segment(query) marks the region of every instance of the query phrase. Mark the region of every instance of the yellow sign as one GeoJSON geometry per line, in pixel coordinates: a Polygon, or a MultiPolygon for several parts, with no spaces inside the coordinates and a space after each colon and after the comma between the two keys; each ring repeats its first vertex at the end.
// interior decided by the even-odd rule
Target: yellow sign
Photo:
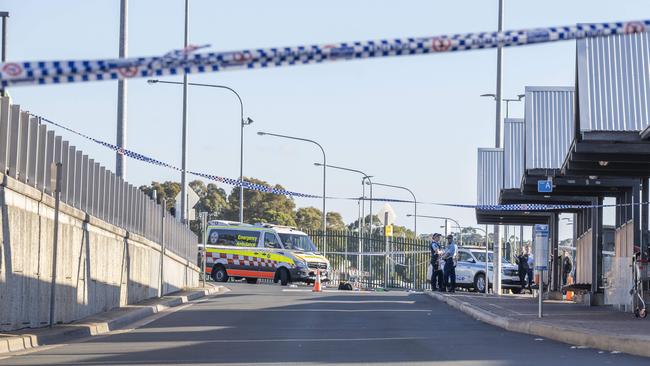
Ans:
{"type": "Polygon", "coordinates": [[[385,236],[389,236],[392,237],[393,235],[393,225],[388,225],[386,226],[385,227],[385,236]]]}

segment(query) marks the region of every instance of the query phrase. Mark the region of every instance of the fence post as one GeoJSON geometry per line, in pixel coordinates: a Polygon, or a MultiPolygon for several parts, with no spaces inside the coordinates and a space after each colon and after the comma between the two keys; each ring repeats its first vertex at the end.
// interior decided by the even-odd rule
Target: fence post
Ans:
{"type": "Polygon", "coordinates": [[[388,256],[389,242],[389,238],[386,234],[386,228],[388,224],[388,212],[385,212],[384,219],[384,237],[385,241],[384,268],[384,288],[388,288],[389,276],[389,261],[388,256]]]}
{"type": "Polygon", "coordinates": [[[201,258],[201,270],[202,286],[205,287],[206,278],[206,274],[207,240],[207,218],[208,212],[201,212],[200,215],[202,227],[202,238],[203,248],[201,258]]]}
{"type": "Polygon", "coordinates": [[[59,211],[61,187],[62,169],[62,162],[55,162],[57,163],[51,167],[56,171],[51,175],[56,178],[52,188],[55,198],[54,220],[53,237],[53,250],[52,271],[51,288],[50,301],[49,326],[53,327],[55,323],[55,311],[56,289],[57,256],[58,242],[59,211]]]}
{"type": "Polygon", "coordinates": [[[166,199],[162,197],[161,202],[162,213],[161,216],[161,249],[160,272],[160,277],[159,296],[157,297],[162,297],[164,294],[163,290],[164,282],[164,267],[165,245],[165,225],[166,203],[166,199]]]}

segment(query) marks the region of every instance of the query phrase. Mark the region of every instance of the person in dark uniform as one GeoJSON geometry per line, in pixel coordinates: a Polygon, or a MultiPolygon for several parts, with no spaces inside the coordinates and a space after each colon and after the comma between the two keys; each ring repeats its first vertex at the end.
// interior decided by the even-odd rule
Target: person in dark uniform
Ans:
{"type": "Polygon", "coordinates": [[[453,236],[448,234],[447,239],[447,248],[445,252],[441,258],[445,261],[444,268],[444,284],[445,290],[452,293],[455,292],[456,282],[456,276],[455,269],[456,265],[457,247],[453,240],[453,236]]]}
{"type": "Polygon", "coordinates": [[[436,291],[443,290],[443,272],[440,266],[440,244],[439,242],[442,234],[436,233],[433,236],[433,240],[430,246],[432,271],[431,274],[431,285],[432,291],[436,291]]]}
{"type": "Polygon", "coordinates": [[[520,280],[521,288],[521,293],[525,292],[526,284],[526,278],[528,271],[528,260],[527,255],[522,251],[524,250],[520,250],[520,251],[516,258],[516,262],[518,266],[518,275],[520,280]]]}

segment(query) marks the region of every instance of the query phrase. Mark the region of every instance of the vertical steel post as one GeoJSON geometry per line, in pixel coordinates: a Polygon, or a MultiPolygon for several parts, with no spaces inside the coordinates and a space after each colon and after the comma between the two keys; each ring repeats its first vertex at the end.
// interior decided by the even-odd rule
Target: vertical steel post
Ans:
{"type": "MultiPolygon", "coordinates": [[[[188,108],[187,103],[188,95],[187,97],[188,89],[188,78],[187,73],[183,72],[183,88],[182,107],[183,111],[182,118],[182,161],[181,190],[180,221],[185,224],[186,222],[186,209],[187,201],[186,203],[187,175],[186,171],[187,167],[187,126],[188,108]]],[[[189,9],[189,0],[185,0],[184,13],[184,49],[188,48],[188,43],[189,21],[188,17],[189,9]]]]}
{"type": "MultiPolygon", "coordinates": [[[[1,61],[2,63],[6,62],[6,54],[7,46],[6,48],[7,40],[7,19],[9,16],[9,12],[0,12],[0,17],[2,17],[2,38],[1,45],[2,49],[1,54],[1,61]]],[[[0,88],[0,96],[5,96],[5,92],[4,88],[0,88]]]]}
{"type": "Polygon", "coordinates": [[[161,207],[162,211],[161,216],[161,253],[160,268],[160,272],[159,297],[162,297],[164,294],[164,268],[165,246],[165,228],[166,206],[166,199],[162,197],[161,202],[161,207]]]}
{"type": "Polygon", "coordinates": [[[206,269],[207,247],[207,218],[208,212],[201,212],[200,217],[201,215],[202,235],[203,248],[201,261],[202,281],[202,287],[205,287],[206,278],[206,269]]]}
{"type": "Polygon", "coordinates": [[[57,162],[50,167],[56,171],[51,174],[55,179],[52,185],[52,190],[54,193],[55,202],[54,215],[53,242],[52,276],[51,281],[50,305],[49,314],[49,326],[53,327],[55,323],[56,292],[57,272],[58,239],[59,225],[59,214],[62,173],[62,162],[57,162]]]}
{"type": "Polygon", "coordinates": [[[388,251],[389,245],[389,238],[386,234],[386,229],[388,225],[388,212],[384,212],[384,235],[385,243],[384,266],[384,288],[388,288],[389,276],[390,276],[389,269],[388,251]]]}
{"type": "MultiPolygon", "coordinates": [[[[495,95],[496,107],[495,124],[496,122],[495,139],[495,147],[497,148],[501,147],[501,136],[502,132],[501,123],[502,123],[501,116],[502,86],[502,59],[503,51],[502,46],[498,45],[497,50],[496,91],[495,95]]],[[[501,295],[501,264],[502,250],[499,236],[499,227],[495,224],[494,257],[494,294],[501,295]]],[[[498,32],[502,32],[503,28],[503,17],[504,5],[503,0],[498,0],[498,32]]]]}
{"type": "Polygon", "coordinates": [[[489,295],[489,285],[490,281],[489,276],[489,242],[488,225],[486,225],[485,228],[486,239],[485,244],[486,242],[485,251],[485,295],[489,295]]]}
{"type": "MultiPolygon", "coordinates": [[[[117,129],[116,144],[118,148],[125,148],[126,144],[127,112],[127,79],[120,79],[118,83],[117,110],[117,129]]],[[[128,40],[128,0],[120,0],[120,23],[119,46],[119,59],[127,58],[128,40]]],[[[125,162],[124,155],[120,151],[116,151],[116,163],[115,172],[116,176],[125,179],[125,162]]]]}

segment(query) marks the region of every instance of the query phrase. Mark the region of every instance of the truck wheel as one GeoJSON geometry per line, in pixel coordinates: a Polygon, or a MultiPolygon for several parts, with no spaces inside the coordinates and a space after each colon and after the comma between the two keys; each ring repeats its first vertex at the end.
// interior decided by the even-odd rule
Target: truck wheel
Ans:
{"type": "Polygon", "coordinates": [[[227,274],[226,270],[223,265],[215,265],[212,270],[211,275],[212,279],[216,282],[227,282],[229,277],[227,274]]]}
{"type": "Polygon", "coordinates": [[[247,283],[250,284],[256,284],[258,283],[258,279],[256,278],[247,277],[246,280],[247,283]]]}
{"type": "Polygon", "coordinates": [[[482,273],[480,273],[475,276],[474,281],[474,290],[481,293],[485,292],[485,275],[482,273]]]}
{"type": "Polygon", "coordinates": [[[288,270],[284,268],[281,268],[277,271],[279,272],[278,275],[279,281],[282,286],[287,286],[289,282],[289,275],[288,270]]]}

